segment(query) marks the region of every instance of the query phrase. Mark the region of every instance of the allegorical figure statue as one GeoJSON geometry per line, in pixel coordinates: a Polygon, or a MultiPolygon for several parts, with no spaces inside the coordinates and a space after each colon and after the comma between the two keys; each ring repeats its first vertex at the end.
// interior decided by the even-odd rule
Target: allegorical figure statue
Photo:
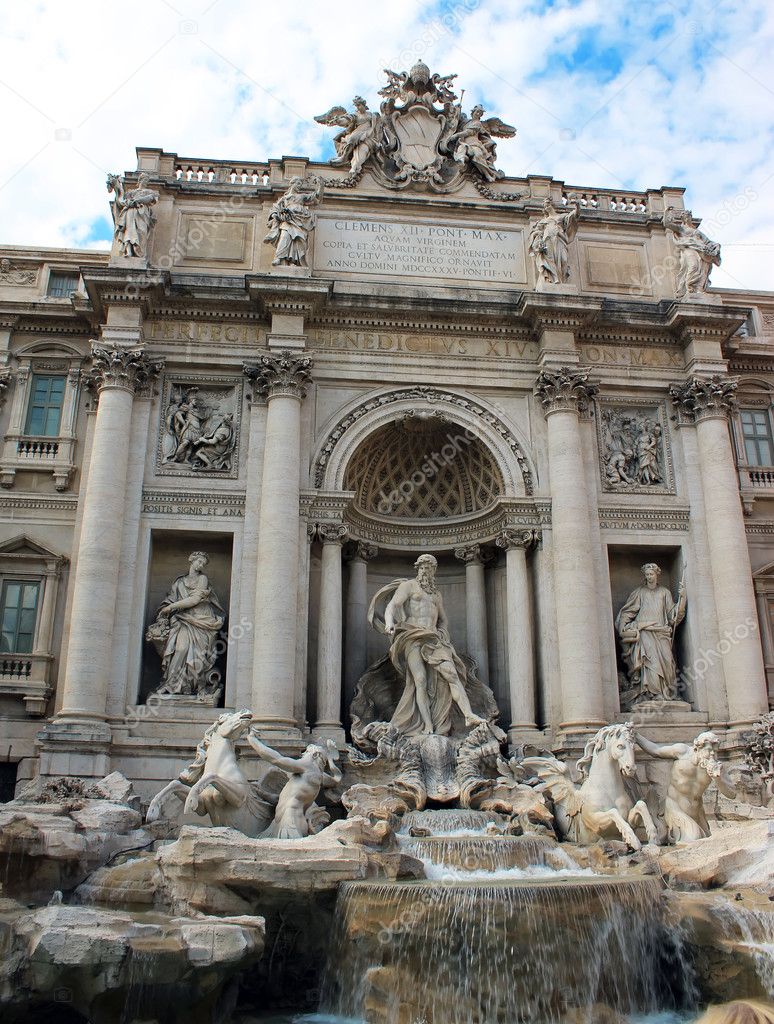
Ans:
{"type": "Polygon", "coordinates": [[[488,181],[492,182],[504,177],[503,172],[495,168],[496,154],[496,144],[493,137],[512,138],[516,132],[514,127],[506,124],[499,118],[493,117],[483,120],[484,108],[478,104],[472,108],[470,118],[464,120],[464,115],[460,114],[460,124],[457,131],[450,138],[447,147],[456,162],[463,165],[468,164],[472,166],[488,181]]]}
{"type": "Polygon", "coordinates": [[[262,742],[252,732],[247,735],[247,740],[252,748],[263,760],[288,773],[289,778],[279,795],[273,821],[262,834],[261,838],[293,839],[302,838],[320,830],[329,820],[327,813],[314,804],[322,787],[335,785],[342,780],[342,774],[336,763],[339,755],[336,745],[332,740],[310,744],[299,759],[283,756],[262,742]]]}
{"type": "Polygon", "coordinates": [[[220,694],[220,680],[209,677],[217,656],[216,645],[217,637],[225,622],[225,612],[203,571],[208,562],[207,554],[197,550],[189,556],[190,570],[175,580],[157,613],[156,621],[148,628],[146,639],[155,643],[162,656],[162,683],[153,696],[159,697],[177,695],[194,696],[205,703],[214,704],[220,694]]]}
{"type": "Polygon", "coordinates": [[[678,297],[705,292],[708,286],[710,273],[713,266],[719,266],[721,262],[721,251],[719,243],[713,242],[702,232],[691,224],[692,216],[689,210],[678,211],[669,206],[663,216],[663,224],[671,236],[679,254],[678,281],[678,297]]]}
{"type": "Polygon", "coordinates": [[[315,225],[316,218],[314,212],[311,208],[319,203],[322,193],[322,183],[316,175],[308,175],[303,178],[299,176],[293,177],[286,192],[272,207],[268,216],[269,231],[263,241],[275,244],[275,256],[272,262],[274,266],[284,265],[306,267],[309,235],[315,225]]]}
{"type": "Polygon", "coordinates": [[[109,174],[107,181],[108,192],[115,193],[115,200],[111,207],[114,221],[114,235],[118,242],[121,257],[146,257],[149,234],[153,219],[152,206],[156,204],[160,198],[159,193],[152,189],[148,188],[149,176],[142,172],[138,177],[138,186],[125,193],[121,176],[109,174]]]}
{"type": "Polygon", "coordinates": [[[570,276],[569,257],[569,246],[575,234],[579,210],[579,203],[572,199],[565,210],[558,211],[549,197],[543,204],[543,215],[531,229],[529,240],[529,251],[533,259],[538,279],[553,284],[562,284],[568,281],[570,276]]]}
{"type": "Polygon", "coordinates": [[[677,698],[677,674],[673,648],[674,631],[684,618],[686,607],[685,583],[680,581],[677,602],[666,587],[659,585],[660,567],[654,563],[647,563],[641,567],[645,583],[634,590],[620,610],[615,621],[615,627],[619,636],[631,686],[635,690],[634,701],[654,699],[673,700],[677,698]]]}
{"type": "Polygon", "coordinates": [[[488,721],[473,711],[466,687],[469,672],[452,645],[448,631],[448,623],[442,597],[435,581],[437,561],[432,555],[424,554],[416,560],[417,578],[395,581],[376,593],[369,609],[369,622],[392,638],[389,658],[400,678],[404,680],[403,693],[389,723],[402,735],[449,735],[453,728],[453,714],[456,707],[466,727],[474,727],[488,721]],[[389,596],[382,622],[378,619],[377,610],[381,602],[389,596]]]}
{"type": "Polygon", "coordinates": [[[704,732],[695,738],[693,744],[681,743],[658,745],[637,734],[636,739],[640,747],[652,756],[673,761],[664,809],[664,819],[672,843],[692,841],[709,836],[710,832],[703,805],[703,796],[710,783],[715,781],[722,795],[730,797],[735,796],[735,786],[725,773],[717,755],[720,740],[714,732],[704,732]]]}
{"type": "Polygon", "coordinates": [[[326,113],[315,117],[315,121],[323,125],[338,127],[344,129],[334,137],[333,141],[337,156],[331,162],[332,166],[350,165],[350,175],[358,175],[368,159],[379,147],[383,138],[383,132],[380,127],[381,115],[368,109],[365,99],[356,95],[353,100],[354,112],[350,113],[343,106],[334,106],[326,113]]]}

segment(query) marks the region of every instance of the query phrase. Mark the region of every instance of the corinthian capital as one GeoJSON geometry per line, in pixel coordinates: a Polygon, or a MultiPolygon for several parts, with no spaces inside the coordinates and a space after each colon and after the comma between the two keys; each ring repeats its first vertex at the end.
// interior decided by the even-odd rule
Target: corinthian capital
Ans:
{"type": "Polygon", "coordinates": [[[592,381],[588,373],[565,366],[555,369],[544,369],[539,374],[534,387],[534,394],[541,404],[545,415],[558,411],[586,412],[591,401],[599,390],[598,385],[592,381]]]}
{"type": "Polygon", "coordinates": [[[460,546],[454,549],[455,558],[461,561],[466,565],[471,564],[483,564],[485,560],[485,555],[482,551],[481,545],[475,543],[470,545],[460,546]]]}
{"type": "Polygon", "coordinates": [[[92,367],[88,376],[88,382],[98,393],[107,388],[115,388],[127,390],[133,393],[151,384],[163,368],[163,360],[149,360],[142,348],[128,349],[110,348],[93,344],[92,349],[92,367]]]}
{"type": "Polygon", "coordinates": [[[540,534],[538,530],[532,529],[528,529],[506,528],[496,537],[495,542],[498,547],[507,551],[513,548],[523,548],[525,551],[537,546],[540,541],[540,534]]]}
{"type": "Polygon", "coordinates": [[[736,391],[739,379],[714,374],[707,377],[693,376],[682,384],[670,386],[670,395],[680,414],[688,421],[696,421],[708,418],[727,418],[736,408],[736,391]]]}
{"type": "Polygon", "coordinates": [[[257,365],[244,364],[244,372],[253,383],[256,391],[259,395],[269,398],[281,395],[302,399],[305,397],[311,378],[312,359],[308,357],[300,357],[287,351],[277,354],[262,355],[257,365]]]}
{"type": "Polygon", "coordinates": [[[335,544],[342,545],[348,536],[348,529],[343,523],[319,523],[316,527],[316,532],[319,539],[323,544],[335,544]]]}

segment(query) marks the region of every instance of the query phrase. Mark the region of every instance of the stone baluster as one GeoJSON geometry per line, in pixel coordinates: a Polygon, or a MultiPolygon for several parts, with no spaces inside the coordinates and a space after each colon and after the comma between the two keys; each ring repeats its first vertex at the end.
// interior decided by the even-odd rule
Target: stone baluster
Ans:
{"type": "Polygon", "coordinates": [[[496,545],[506,551],[506,599],[509,689],[511,709],[510,742],[517,743],[525,734],[536,731],[535,670],[533,639],[533,615],[527,561],[527,551],[537,543],[537,533],[532,530],[506,529],[496,539],[496,545]]]}
{"type": "Polygon", "coordinates": [[[580,419],[598,389],[585,373],[567,366],[556,368],[543,368],[537,379],[534,392],[547,420],[549,472],[552,504],[551,518],[556,606],[557,639],[562,695],[562,729],[568,732],[592,732],[605,723],[597,606],[594,597],[593,541],[589,516],[589,494],[584,472],[580,419]]]}
{"type": "Polygon", "coordinates": [[[717,612],[719,637],[718,648],[725,678],[730,721],[733,726],[745,726],[767,710],[766,685],[753,582],[738,481],[728,424],[729,417],[735,407],[737,380],[718,374],[695,376],[669,390],[682,417],[695,424],[704,502],[710,565],[717,612]]]}
{"type": "Polygon", "coordinates": [[[294,713],[294,690],[296,658],[300,524],[301,405],[311,379],[311,359],[288,352],[265,354],[256,366],[245,366],[245,372],[253,380],[257,393],[265,395],[268,402],[258,535],[252,675],[252,707],[259,731],[279,739],[299,740],[300,735],[294,713]]]}
{"type": "Polygon", "coordinates": [[[62,706],[56,718],[66,721],[99,721],[105,719],[111,663],[116,599],[120,582],[118,568],[120,559],[133,404],[136,391],[147,384],[161,369],[163,363],[149,361],[142,349],[110,348],[94,345],[90,381],[99,397],[83,506],[82,522],[74,582],[62,706]]]}
{"type": "Polygon", "coordinates": [[[489,683],[489,669],[484,556],[479,544],[457,547],[454,552],[456,558],[464,562],[466,571],[466,625],[468,654],[473,658],[476,664],[478,677],[483,681],[489,683]]]}
{"type": "Polygon", "coordinates": [[[314,731],[316,737],[344,742],[344,734],[341,724],[342,647],[342,545],[347,536],[347,527],[339,523],[324,523],[317,526],[317,534],[322,544],[320,599],[318,634],[317,671],[317,719],[314,731]]]}
{"type": "Polygon", "coordinates": [[[345,706],[348,708],[353,698],[358,681],[368,666],[367,645],[367,610],[368,606],[367,587],[367,565],[378,553],[378,547],[358,540],[352,547],[348,555],[349,574],[346,599],[344,678],[345,706]]]}

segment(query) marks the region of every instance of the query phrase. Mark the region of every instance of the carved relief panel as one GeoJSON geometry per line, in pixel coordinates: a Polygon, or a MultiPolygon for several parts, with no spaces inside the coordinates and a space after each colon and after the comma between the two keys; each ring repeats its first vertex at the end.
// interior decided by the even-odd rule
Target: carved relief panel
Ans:
{"type": "Polygon", "coordinates": [[[238,448],[243,388],[242,379],[233,376],[177,375],[166,375],[163,385],[157,457],[157,472],[161,475],[236,478],[238,474],[238,448]]]}
{"type": "Polygon", "coordinates": [[[616,493],[657,494],[674,494],[674,481],[670,441],[664,404],[648,400],[606,398],[597,400],[597,425],[600,468],[603,490],[616,493]]]}

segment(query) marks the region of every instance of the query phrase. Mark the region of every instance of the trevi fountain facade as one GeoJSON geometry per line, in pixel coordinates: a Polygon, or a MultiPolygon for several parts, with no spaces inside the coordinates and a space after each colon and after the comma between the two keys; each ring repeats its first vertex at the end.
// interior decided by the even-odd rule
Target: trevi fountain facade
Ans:
{"type": "Polygon", "coordinates": [[[0,670],[0,1006],[8,1022],[351,1020],[377,1024],[621,1024],[702,1021],[760,1024],[774,1020],[774,624],[774,294],[711,288],[721,251],[675,187],[625,192],[501,174],[496,155],[516,129],[476,104],[465,110],[453,75],[434,74],[422,63],[387,78],[378,96],[333,106],[316,120],[334,132],[335,159],[203,160],[140,147],[136,170],[106,180],[115,233],[111,252],[0,247],[0,577],[3,613],[0,670]]]}

